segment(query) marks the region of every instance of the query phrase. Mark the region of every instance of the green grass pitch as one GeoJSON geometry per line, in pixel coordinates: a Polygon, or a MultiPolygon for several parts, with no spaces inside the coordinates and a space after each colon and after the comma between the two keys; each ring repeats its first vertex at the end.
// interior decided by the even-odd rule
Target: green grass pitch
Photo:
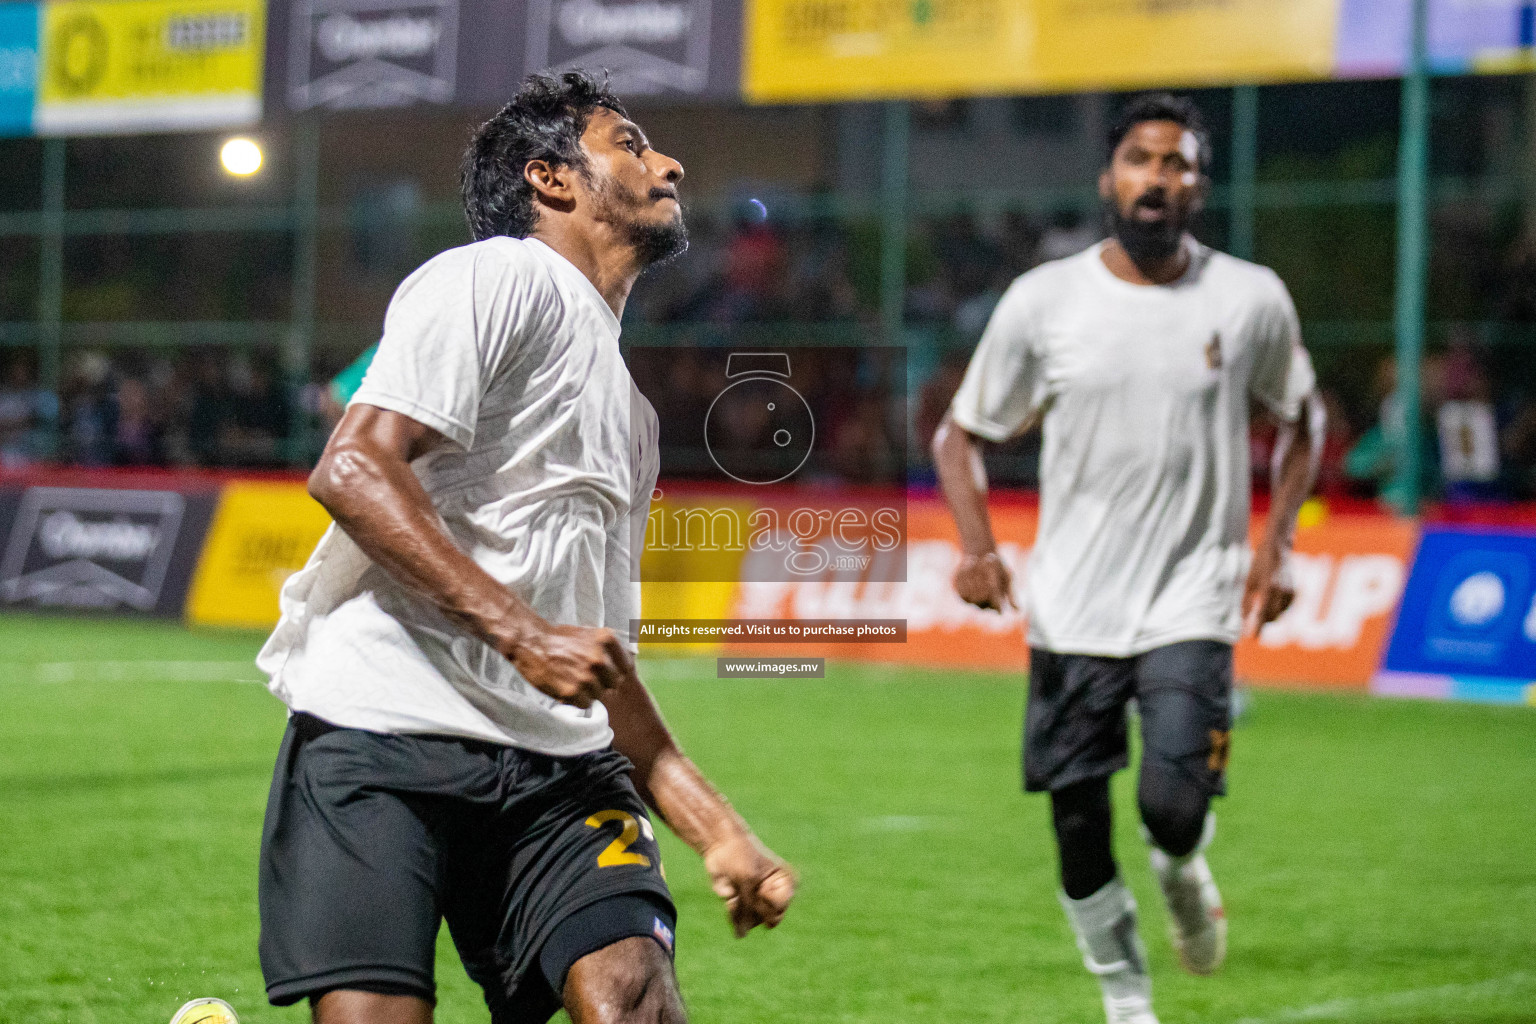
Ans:
{"type": "MultiPolygon", "coordinates": [[[[1092,1024],[1103,1019],[1056,902],[1046,803],[1017,787],[1021,680],[1002,676],[840,666],[818,681],[716,681],[712,662],[646,662],[643,670],[683,743],[769,842],[801,870],[801,895],[782,929],[733,941],[695,856],[666,836],[667,865],[680,907],[679,974],[695,1022],[1092,1024]]],[[[1119,778],[1117,836],[1122,867],[1139,898],[1163,1024],[1281,1024],[1316,1021],[1497,1024],[1536,1021],[1536,711],[1261,692],[1235,736],[1230,786],[1211,859],[1231,913],[1231,957],[1220,976],[1195,980],[1176,970],[1131,810],[1131,778],[1119,778]]],[[[194,994],[228,998],[248,1024],[306,1021],[305,1009],[266,1006],[256,956],[255,866],[262,808],[284,712],[249,667],[259,636],[190,632],[175,626],[15,617],[0,620],[0,1022],[158,1023],[194,994]]],[[[438,1020],[452,1024],[488,1019],[443,935],[438,1020]]]]}

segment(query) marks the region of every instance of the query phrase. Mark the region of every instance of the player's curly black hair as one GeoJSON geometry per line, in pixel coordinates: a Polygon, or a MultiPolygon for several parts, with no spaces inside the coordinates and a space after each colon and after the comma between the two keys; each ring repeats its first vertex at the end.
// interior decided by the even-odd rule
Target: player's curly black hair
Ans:
{"type": "Polygon", "coordinates": [[[594,111],[602,106],[624,117],[627,113],[606,82],[585,71],[569,71],[559,75],[531,74],[511,101],[476,130],[463,158],[460,175],[461,193],[470,230],[476,241],[500,235],[523,238],[532,232],[537,219],[533,188],[523,176],[527,163],[538,160],[585,169],[581,138],[594,111]]]}
{"type": "Polygon", "coordinates": [[[1210,136],[1198,107],[1188,97],[1179,97],[1166,93],[1154,93],[1136,96],[1124,106],[1109,128],[1106,137],[1105,164],[1112,163],[1115,151],[1126,136],[1136,125],[1151,121],[1169,121],[1179,124],[1194,135],[1199,145],[1199,171],[1207,176],[1210,172],[1213,158],[1210,136]]]}

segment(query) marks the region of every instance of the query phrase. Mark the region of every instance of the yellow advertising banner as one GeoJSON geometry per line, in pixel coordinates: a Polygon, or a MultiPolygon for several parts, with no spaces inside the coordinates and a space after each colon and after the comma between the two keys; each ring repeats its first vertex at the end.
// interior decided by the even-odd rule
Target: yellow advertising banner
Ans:
{"type": "MultiPolygon", "coordinates": [[[[184,607],[187,620],[193,624],[270,629],[279,619],[279,593],[288,576],[302,568],[331,521],[324,509],[309,497],[303,484],[238,481],[224,485],[184,607]]],[[[654,582],[643,584],[643,615],[649,618],[721,618],[727,615],[738,586],[733,576],[720,583],[654,582]]],[[[709,554],[679,569],[676,552],[647,551],[642,571],[677,579],[688,570],[708,576],[720,568],[709,554]]],[[[661,653],[713,649],[717,644],[684,645],[670,644],[661,653]]],[[[691,507],[687,502],[669,502],[666,507],[683,514],[691,507]]],[[[726,499],[709,507],[745,507],[726,499]]]]}
{"type": "Polygon", "coordinates": [[[1038,92],[1326,78],[1332,73],[1340,0],[747,0],[743,90],[756,103],[889,97],[941,97],[1008,92],[1038,92]]]}
{"type": "Polygon", "coordinates": [[[260,117],[266,5],[261,0],[64,0],[44,5],[40,46],[41,61],[34,126],[39,135],[212,128],[251,123],[260,117]]]}
{"type": "Polygon", "coordinates": [[[232,482],[224,487],[193,581],[186,608],[187,620],[195,624],[248,627],[271,627],[279,618],[278,595],[288,576],[302,568],[331,521],[324,509],[308,495],[300,483],[232,482]]]}

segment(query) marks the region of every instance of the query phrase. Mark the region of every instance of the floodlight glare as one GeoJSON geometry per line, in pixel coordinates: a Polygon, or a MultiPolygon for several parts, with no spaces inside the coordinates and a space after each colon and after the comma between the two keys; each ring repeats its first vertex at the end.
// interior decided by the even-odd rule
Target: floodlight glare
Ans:
{"type": "Polygon", "coordinates": [[[263,159],[262,151],[255,142],[247,138],[237,137],[225,142],[220,154],[221,164],[228,173],[239,176],[248,176],[255,173],[261,166],[263,159]]]}

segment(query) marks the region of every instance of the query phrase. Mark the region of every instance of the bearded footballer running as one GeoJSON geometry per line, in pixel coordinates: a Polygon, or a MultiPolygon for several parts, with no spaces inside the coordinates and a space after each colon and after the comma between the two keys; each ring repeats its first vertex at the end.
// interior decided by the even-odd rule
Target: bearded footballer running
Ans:
{"type": "Polygon", "coordinates": [[[1202,246],[1185,231],[1209,187],[1210,143],[1193,103],[1165,95],[1134,100],[1112,126],[1099,186],[1112,237],[1080,254],[1040,266],[1015,280],[994,312],[934,443],[935,464],[965,550],[954,583],[963,600],[999,611],[1013,602],[1011,573],[995,552],[980,448],[1041,424],[1040,523],[1027,578],[1030,666],[1024,757],[1024,789],[1049,792],[1060,860],[1061,898],[1088,970],[1098,979],[1109,1024],[1156,1024],[1134,899],[1118,873],[1111,845],[1110,775],[1128,765],[1126,704],[1138,702],[1142,745],[1137,802],[1181,964],[1196,975],[1213,972],[1225,957],[1227,921],[1204,851],[1213,839],[1212,797],[1223,794],[1230,743],[1233,644],[1281,614],[1293,597],[1284,569],[1297,513],[1315,478],[1323,426],[1314,375],[1288,291],[1274,272],[1202,246]],[[1256,551],[1249,552],[1249,409],[1255,404],[1280,423],[1269,515],[1256,551]]]}
{"type": "Polygon", "coordinates": [[[761,843],[674,743],[620,639],[639,612],[635,566],[658,466],[656,415],[636,390],[618,348],[622,308],[639,273],[687,247],[677,190],[683,167],[655,150],[604,84],[578,72],[530,78],[515,99],[476,131],[462,167],[463,198],[475,243],[438,255],[405,280],[391,301],[377,353],[310,479],[310,491],[335,519],[306,566],[284,586],[281,620],[258,660],[291,713],[270,790],[259,864],[260,958],[271,1003],[309,1001],[318,1024],[428,1024],[433,1017],[435,937],[444,918],[468,973],[483,989],[493,1024],[541,1024],[563,1006],[575,1024],[674,1024],[685,1020],[672,965],[676,917],[647,808],[700,854],[738,933],[779,923],[794,892],[793,872],[761,843]]]}

